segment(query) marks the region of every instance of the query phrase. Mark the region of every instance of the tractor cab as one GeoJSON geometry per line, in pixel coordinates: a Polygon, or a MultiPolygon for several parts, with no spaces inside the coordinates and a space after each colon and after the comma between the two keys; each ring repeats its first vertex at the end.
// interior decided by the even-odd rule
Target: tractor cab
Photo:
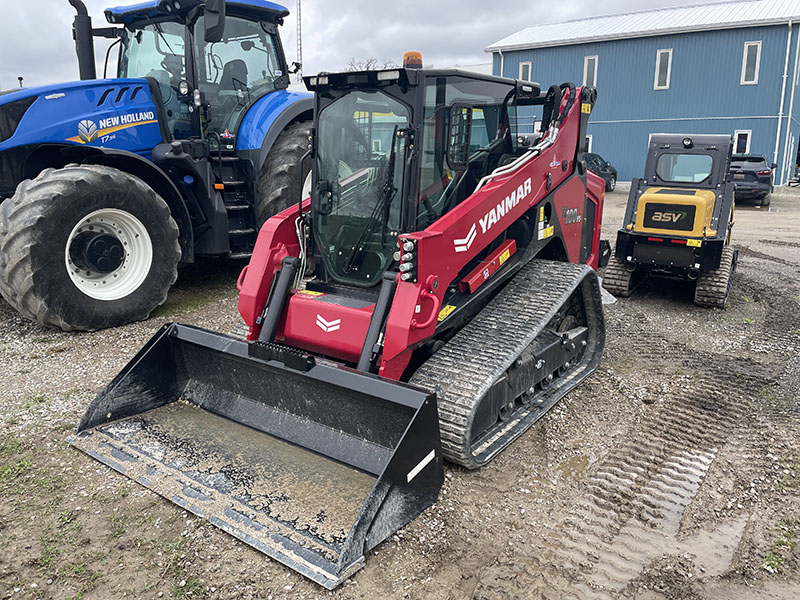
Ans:
{"type": "Polygon", "coordinates": [[[118,72],[120,78],[148,78],[156,82],[163,102],[166,127],[173,139],[184,139],[194,136],[208,137],[212,148],[233,150],[243,117],[256,101],[277,89],[286,89],[289,84],[288,70],[277,29],[288,12],[284,7],[263,0],[249,2],[220,2],[217,7],[199,2],[151,2],[134,6],[108,9],[105,16],[110,23],[124,25],[115,32],[121,39],[118,72]],[[222,20],[215,10],[223,8],[222,20]]]}
{"type": "MultiPolygon", "coordinates": [[[[521,102],[543,102],[538,85],[453,70],[426,70],[406,68],[383,71],[329,74],[306,78],[308,89],[316,91],[316,124],[313,148],[312,224],[314,253],[319,261],[315,285],[341,285],[368,289],[380,284],[384,271],[399,270],[403,281],[415,280],[413,261],[404,260],[398,244],[400,233],[436,229],[436,223],[474,193],[481,180],[525,151],[515,135],[516,108],[521,102]]],[[[525,245],[531,237],[517,231],[519,245],[525,245]]]]}

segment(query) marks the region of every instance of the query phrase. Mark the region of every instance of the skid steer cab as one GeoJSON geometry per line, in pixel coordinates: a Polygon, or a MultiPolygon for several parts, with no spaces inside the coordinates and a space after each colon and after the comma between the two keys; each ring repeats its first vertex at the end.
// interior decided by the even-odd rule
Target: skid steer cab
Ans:
{"type": "Polygon", "coordinates": [[[182,325],[165,326],[93,403],[72,440],[76,446],[330,589],[362,566],[367,552],[434,503],[443,480],[443,458],[472,470],[489,462],[597,368],[606,335],[596,269],[601,259],[600,242],[604,181],[586,170],[581,149],[597,92],[565,83],[541,91],[538,84],[453,70],[428,70],[408,68],[320,75],[305,79],[315,94],[312,197],[303,199],[297,186],[296,204],[268,220],[260,232],[254,254],[239,283],[239,310],[250,331],[246,341],[182,325]],[[518,109],[538,118],[539,131],[520,131],[518,109]]]}
{"type": "Polygon", "coordinates": [[[144,319],[164,300],[181,264],[203,256],[247,258],[252,254],[260,224],[293,201],[310,168],[300,160],[307,150],[313,103],[311,95],[288,92],[289,74],[299,66],[288,67],[277,31],[289,11],[267,0],[155,0],[105,10],[110,27],[95,29],[82,1],[69,0],[78,11],[73,27],[82,81],[7,92],[0,97],[0,294],[22,314],[44,325],[69,330],[94,330],[144,319]],[[93,37],[113,38],[106,63],[117,49],[116,79],[96,79],[93,37]]]}
{"type": "Polygon", "coordinates": [[[728,173],[734,143],[728,135],[699,135],[653,134],[650,140],[644,178],[633,180],[622,229],[618,233],[615,251],[605,272],[604,285],[610,292],[619,296],[627,296],[644,277],[653,276],[687,280],[695,284],[694,303],[707,307],[724,307],[729,295],[737,262],[737,251],[730,244],[733,221],[734,188],[728,173]]]}

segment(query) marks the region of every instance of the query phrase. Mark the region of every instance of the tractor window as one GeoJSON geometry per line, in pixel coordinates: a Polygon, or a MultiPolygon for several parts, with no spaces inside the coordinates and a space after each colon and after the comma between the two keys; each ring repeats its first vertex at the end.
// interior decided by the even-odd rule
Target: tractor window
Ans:
{"type": "Polygon", "coordinates": [[[425,108],[422,137],[421,170],[417,214],[417,230],[425,229],[472,194],[480,179],[497,168],[503,156],[514,152],[516,112],[508,97],[513,88],[507,85],[458,77],[434,77],[429,80],[426,87],[425,108]]]}
{"type": "MultiPolygon", "coordinates": [[[[205,43],[202,34],[195,35],[196,53],[198,60],[198,87],[205,95],[210,108],[204,122],[205,133],[209,134],[213,145],[218,133],[221,137],[223,146],[235,147],[236,129],[241,118],[254,102],[276,89],[276,80],[284,75],[277,50],[275,36],[267,32],[260,22],[229,16],[226,20],[224,39],[217,43],[205,43]]],[[[204,20],[201,16],[195,27],[196,32],[204,31],[204,20]]]]}
{"type": "Polygon", "coordinates": [[[711,155],[697,154],[684,154],[666,153],[659,156],[656,168],[656,174],[662,181],[676,183],[700,183],[704,181],[710,176],[713,165],[713,159],[711,155]]]}
{"type": "Polygon", "coordinates": [[[145,25],[134,25],[123,39],[123,48],[120,59],[119,74],[120,78],[138,78],[149,77],[155,79],[158,83],[167,116],[169,130],[178,138],[188,137],[191,133],[191,124],[187,106],[178,99],[178,85],[181,80],[186,78],[184,35],[185,29],[181,24],[173,22],[149,22],[145,25]]]}

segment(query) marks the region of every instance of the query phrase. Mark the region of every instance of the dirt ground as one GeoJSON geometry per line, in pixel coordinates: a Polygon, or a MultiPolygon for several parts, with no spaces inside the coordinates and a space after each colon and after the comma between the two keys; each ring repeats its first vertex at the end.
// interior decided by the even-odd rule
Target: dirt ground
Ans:
{"type": "MultiPolygon", "coordinates": [[[[149,322],[91,334],[68,334],[46,330],[25,321],[0,300],[0,598],[232,598],[420,598],[435,600],[527,598],[580,598],[659,600],[800,598],[800,278],[800,195],[775,193],[771,209],[737,206],[734,239],[739,249],[739,268],[728,309],[711,311],[693,306],[690,287],[655,281],[643,284],[633,296],[606,307],[608,346],[599,370],[489,466],[472,473],[448,465],[439,501],[409,526],[370,552],[364,568],[335,592],[328,592],[65,444],[91,398],[114,376],[162,323],[175,320],[227,332],[237,324],[235,280],[242,263],[208,262],[184,270],[168,301],[149,322]]],[[[623,215],[626,194],[617,192],[608,196],[603,236],[612,240],[623,215]]]]}

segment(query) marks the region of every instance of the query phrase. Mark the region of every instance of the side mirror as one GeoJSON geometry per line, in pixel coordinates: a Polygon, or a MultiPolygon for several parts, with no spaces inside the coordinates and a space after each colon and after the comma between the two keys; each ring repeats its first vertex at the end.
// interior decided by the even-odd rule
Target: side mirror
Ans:
{"type": "Polygon", "coordinates": [[[226,14],[226,4],[225,0],[206,0],[204,16],[205,28],[204,40],[208,43],[214,43],[219,42],[223,39],[225,26],[226,14]]]}
{"type": "Polygon", "coordinates": [[[291,64],[291,65],[288,69],[288,73],[291,74],[295,74],[299,72],[302,68],[302,63],[296,61],[291,64]]]}
{"type": "Polygon", "coordinates": [[[773,162],[770,167],[773,171],[774,170],[777,168],[777,163],[775,163],[773,162]]]}
{"type": "Polygon", "coordinates": [[[248,52],[252,50],[255,46],[254,42],[250,40],[246,40],[246,41],[241,42],[241,47],[243,51],[248,52]]]}
{"type": "Polygon", "coordinates": [[[609,168],[611,167],[611,163],[608,161],[606,161],[603,166],[607,168],[609,168]]]}

